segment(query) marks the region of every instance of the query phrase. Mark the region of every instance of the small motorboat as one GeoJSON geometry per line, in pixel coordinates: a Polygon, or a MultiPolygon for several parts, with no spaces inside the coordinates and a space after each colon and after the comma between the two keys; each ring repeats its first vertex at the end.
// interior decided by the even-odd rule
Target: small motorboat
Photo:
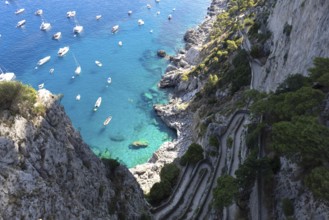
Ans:
{"type": "Polygon", "coordinates": [[[101,67],[102,65],[102,63],[100,61],[96,60],[95,63],[97,66],[101,67]]]}
{"type": "Polygon", "coordinates": [[[155,14],[160,15],[160,11],[156,11],[158,12],[155,14]]]}
{"type": "Polygon", "coordinates": [[[79,101],[81,99],[81,95],[79,94],[76,96],[76,100],[79,101]]]}
{"type": "Polygon", "coordinates": [[[67,47],[60,48],[58,51],[58,55],[59,57],[63,57],[69,50],[69,46],[65,46],[67,47]]]}
{"type": "Polygon", "coordinates": [[[15,12],[16,15],[23,13],[25,10],[24,8],[20,8],[22,9],[17,9],[15,12]]]}
{"type": "Polygon", "coordinates": [[[76,15],[76,11],[68,11],[67,14],[67,18],[75,17],[76,15]]]}
{"type": "Polygon", "coordinates": [[[149,4],[147,4],[147,8],[150,9],[153,7],[149,4]]]}
{"type": "Polygon", "coordinates": [[[177,8],[173,8],[172,11],[175,11],[176,9],[177,8]]]}
{"type": "Polygon", "coordinates": [[[94,111],[97,111],[101,104],[102,100],[102,99],[103,98],[99,97],[96,102],[94,107],[94,111]]]}
{"type": "Polygon", "coordinates": [[[54,72],[54,68],[51,68],[49,71],[50,74],[53,74],[54,72]]]}
{"type": "Polygon", "coordinates": [[[58,40],[61,38],[61,32],[58,32],[53,35],[53,39],[58,40]]]}
{"type": "Polygon", "coordinates": [[[107,82],[109,84],[111,84],[112,80],[111,77],[108,77],[107,82]]]}
{"type": "Polygon", "coordinates": [[[77,25],[73,28],[73,32],[78,34],[82,32],[83,30],[83,26],[79,25],[77,25]]]}
{"type": "Polygon", "coordinates": [[[5,4],[8,5],[10,4],[9,1],[5,1],[5,4]]]}
{"type": "Polygon", "coordinates": [[[26,22],[26,20],[22,20],[18,22],[16,26],[18,28],[23,26],[26,22]]]}
{"type": "Polygon", "coordinates": [[[151,28],[150,33],[153,33],[153,29],[152,30],[151,28]]]}
{"type": "Polygon", "coordinates": [[[139,26],[144,25],[144,22],[141,18],[140,20],[139,18],[138,23],[139,26]]]}
{"type": "Polygon", "coordinates": [[[43,14],[43,10],[42,9],[38,9],[35,13],[35,15],[40,16],[43,14]]]}
{"type": "Polygon", "coordinates": [[[119,46],[123,46],[123,45],[122,41],[119,41],[118,44],[119,46]]]}
{"type": "Polygon", "coordinates": [[[42,22],[40,26],[40,30],[46,31],[50,29],[51,25],[51,24],[46,22],[42,22]]]}
{"type": "Polygon", "coordinates": [[[51,56],[47,56],[43,58],[38,61],[37,65],[41,66],[42,65],[49,61],[51,58],[51,56]]]}
{"type": "Polygon", "coordinates": [[[103,15],[96,15],[96,20],[99,20],[102,16],[103,15]]]}
{"type": "Polygon", "coordinates": [[[172,15],[170,13],[168,16],[168,20],[171,20],[172,19],[172,15]]]}
{"type": "Polygon", "coordinates": [[[38,86],[39,89],[43,89],[44,87],[44,83],[40,84],[38,86]]]}
{"type": "Polygon", "coordinates": [[[132,11],[130,9],[128,12],[129,17],[132,13],[132,11]]]}
{"type": "Polygon", "coordinates": [[[80,75],[81,71],[81,66],[80,65],[78,66],[77,67],[75,71],[75,74],[78,75],[80,75]]]}
{"type": "Polygon", "coordinates": [[[118,31],[119,27],[119,25],[116,25],[112,27],[112,33],[116,33],[118,31]]]}
{"type": "Polygon", "coordinates": [[[103,124],[105,126],[109,124],[112,118],[112,116],[108,116],[110,117],[107,117],[103,124]]]}
{"type": "Polygon", "coordinates": [[[159,4],[160,0],[155,0],[157,4],[158,2],[159,4]]]}

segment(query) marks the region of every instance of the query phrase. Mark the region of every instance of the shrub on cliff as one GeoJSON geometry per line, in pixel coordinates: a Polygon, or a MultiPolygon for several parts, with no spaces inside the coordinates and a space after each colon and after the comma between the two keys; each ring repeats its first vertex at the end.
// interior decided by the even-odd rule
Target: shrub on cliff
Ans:
{"type": "Polygon", "coordinates": [[[235,178],[231,176],[226,174],[227,175],[222,176],[217,179],[217,184],[216,188],[214,188],[213,192],[214,200],[214,204],[215,208],[220,209],[221,209],[228,206],[232,204],[234,199],[237,197],[239,191],[238,190],[238,186],[237,182],[235,178]]]}
{"type": "Polygon", "coordinates": [[[185,154],[182,157],[180,161],[181,165],[186,165],[187,163],[194,164],[195,164],[204,158],[203,154],[203,150],[201,145],[194,143],[192,143],[189,147],[185,154]]]}
{"type": "Polygon", "coordinates": [[[324,167],[318,167],[314,169],[313,169],[309,175],[305,178],[305,183],[308,188],[310,188],[313,193],[317,198],[324,199],[328,201],[329,201],[329,172],[328,168],[324,167]]]}
{"type": "Polygon", "coordinates": [[[27,118],[32,115],[36,115],[43,114],[45,111],[44,107],[40,104],[36,104],[37,102],[37,93],[32,87],[25,85],[19,82],[13,81],[15,82],[0,82],[0,110],[8,110],[14,115],[18,114],[23,116],[27,118]]]}
{"type": "Polygon", "coordinates": [[[158,205],[164,200],[169,197],[174,187],[177,182],[180,172],[180,169],[173,163],[169,164],[165,164],[160,173],[160,182],[154,184],[151,189],[149,194],[146,196],[148,200],[153,206],[157,206],[158,205]]]}

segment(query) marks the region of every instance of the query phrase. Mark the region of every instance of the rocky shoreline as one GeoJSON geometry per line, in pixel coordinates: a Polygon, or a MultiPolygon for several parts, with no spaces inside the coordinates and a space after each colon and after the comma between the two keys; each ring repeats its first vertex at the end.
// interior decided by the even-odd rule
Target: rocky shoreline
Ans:
{"type": "Polygon", "coordinates": [[[176,56],[170,57],[170,63],[167,68],[166,71],[158,85],[161,88],[173,87],[174,90],[167,105],[154,105],[154,109],[164,122],[170,127],[177,131],[177,138],[171,142],[165,142],[160,147],[153,155],[147,163],[138,165],[130,170],[145,193],[149,192],[153,184],[160,181],[159,173],[164,165],[172,162],[177,158],[182,156],[192,142],[193,134],[193,129],[192,125],[193,119],[193,115],[186,110],[188,103],[192,100],[194,96],[202,87],[202,82],[195,77],[189,79],[185,81],[180,79],[185,72],[190,71],[193,67],[201,62],[202,58],[202,47],[209,39],[209,35],[211,31],[217,15],[226,9],[227,0],[213,0],[210,6],[206,17],[203,23],[194,29],[188,30],[184,36],[186,44],[184,49],[180,50],[176,56]]]}

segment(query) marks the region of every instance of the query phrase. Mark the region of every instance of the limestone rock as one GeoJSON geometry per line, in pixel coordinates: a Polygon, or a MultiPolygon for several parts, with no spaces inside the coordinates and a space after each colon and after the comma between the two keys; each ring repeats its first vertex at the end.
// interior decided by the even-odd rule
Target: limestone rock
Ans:
{"type": "Polygon", "coordinates": [[[106,167],[99,158],[97,158],[82,140],[79,133],[73,127],[70,120],[63,111],[63,107],[58,104],[56,96],[52,95],[49,91],[43,89],[38,91],[38,99],[47,109],[45,116],[41,116],[28,120],[18,115],[14,117],[5,111],[0,112],[0,158],[1,162],[0,177],[0,211],[2,219],[20,219],[24,218],[35,219],[118,219],[119,213],[124,213],[126,219],[138,219],[143,212],[148,213],[142,192],[132,175],[125,167],[121,166],[114,168],[106,167]]]}

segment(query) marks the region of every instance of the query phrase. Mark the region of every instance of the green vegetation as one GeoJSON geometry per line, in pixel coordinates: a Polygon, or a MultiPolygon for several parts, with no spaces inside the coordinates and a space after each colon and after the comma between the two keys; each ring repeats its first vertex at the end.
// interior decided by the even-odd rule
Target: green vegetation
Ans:
{"type": "Polygon", "coordinates": [[[217,149],[219,146],[219,142],[216,136],[214,135],[213,135],[209,137],[209,145],[212,146],[216,147],[217,149]]]}
{"type": "Polygon", "coordinates": [[[329,171],[327,167],[318,167],[314,169],[313,169],[309,175],[305,178],[305,182],[306,186],[310,188],[315,196],[318,198],[323,199],[327,201],[329,201],[329,171]]]}
{"type": "Polygon", "coordinates": [[[213,192],[214,200],[214,205],[217,209],[221,209],[230,205],[231,205],[238,194],[238,186],[237,182],[235,178],[229,175],[225,175],[220,177],[217,179],[217,185],[213,192]]]}
{"type": "MultiPolygon", "coordinates": [[[[263,116],[262,128],[255,129],[266,131],[267,143],[266,150],[272,151],[276,154],[290,157],[299,155],[293,159],[309,174],[300,176],[304,181],[306,186],[313,192],[315,196],[322,199],[329,200],[329,173],[328,169],[329,155],[329,128],[321,124],[318,117],[322,109],[323,101],[329,90],[329,58],[315,58],[313,67],[309,70],[310,76],[306,77],[299,74],[288,77],[279,87],[276,93],[272,93],[255,100],[251,108],[252,113],[257,116],[263,116]]],[[[271,166],[276,166],[274,161],[271,166]]]]}
{"type": "Polygon", "coordinates": [[[182,157],[180,161],[181,165],[186,165],[187,163],[194,164],[195,164],[204,158],[203,154],[203,150],[201,145],[194,143],[192,143],[189,147],[185,154],[182,157]]]}
{"type": "Polygon", "coordinates": [[[329,86],[329,58],[326,58],[318,57],[314,59],[314,67],[309,69],[310,75],[311,73],[310,78],[311,78],[313,82],[318,83],[322,86],[327,88],[328,90],[329,86]]]}
{"type": "Polygon", "coordinates": [[[232,94],[239,90],[241,87],[246,86],[250,84],[251,76],[251,70],[249,64],[248,55],[246,51],[244,50],[239,50],[237,54],[234,58],[232,62],[234,68],[224,74],[222,83],[225,84],[231,84],[231,92],[232,94]]]}
{"type": "Polygon", "coordinates": [[[287,198],[284,198],[282,201],[282,208],[285,216],[288,217],[293,215],[294,213],[294,208],[293,204],[291,200],[287,198]]]}
{"type": "Polygon", "coordinates": [[[42,115],[45,113],[45,107],[39,103],[37,103],[37,92],[31,87],[23,84],[19,82],[14,81],[12,82],[0,82],[0,110],[8,110],[14,115],[18,114],[24,116],[22,117],[30,118],[31,116],[42,115]]]}
{"type": "Polygon", "coordinates": [[[151,189],[149,195],[146,196],[148,200],[153,206],[157,206],[158,205],[165,199],[169,197],[173,189],[173,188],[177,182],[180,172],[179,168],[173,163],[169,164],[166,164],[162,169],[160,173],[160,182],[154,184],[151,189]]]}

